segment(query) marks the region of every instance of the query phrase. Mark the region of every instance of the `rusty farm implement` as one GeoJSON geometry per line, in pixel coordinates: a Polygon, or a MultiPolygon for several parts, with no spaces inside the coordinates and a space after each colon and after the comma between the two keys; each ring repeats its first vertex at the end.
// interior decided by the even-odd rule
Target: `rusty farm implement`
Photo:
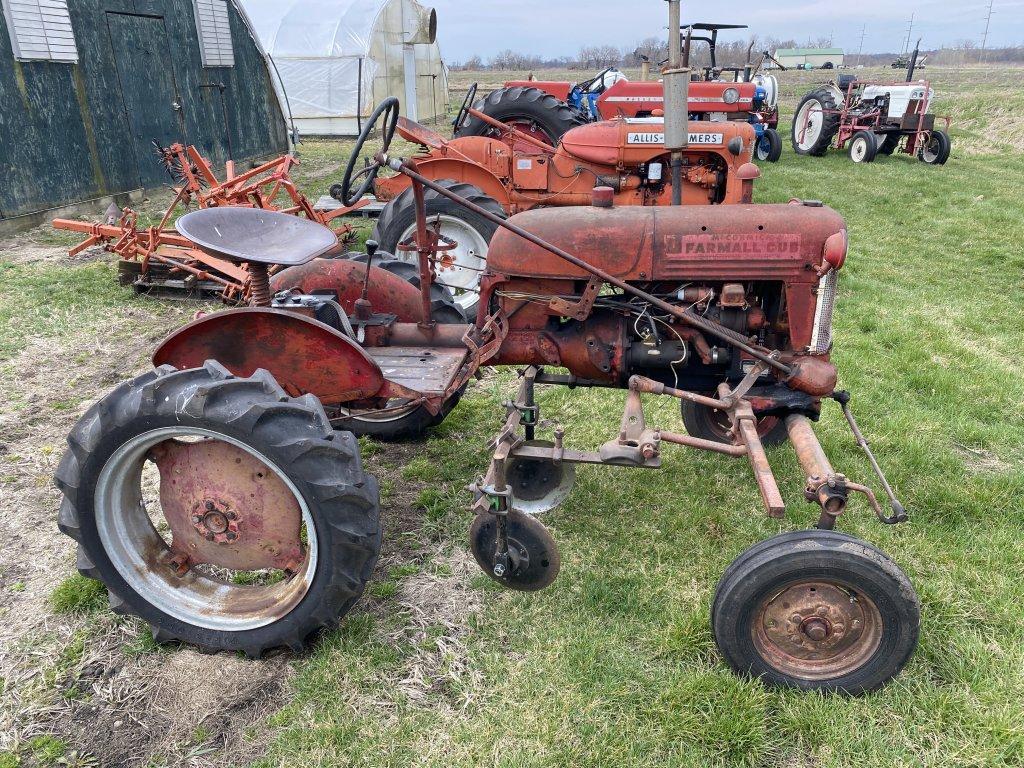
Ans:
{"type": "Polygon", "coordinates": [[[238,174],[232,161],[227,164],[225,180],[218,179],[210,164],[195,147],[178,144],[162,147],[154,143],[158,162],[165,166],[174,183],[175,196],[156,225],[140,227],[137,212],[129,208],[120,211],[112,207],[103,224],[64,219],[53,220],[54,228],[86,234],[87,238],[69,251],[72,257],[91,247],[99,246],[119,256],[119,281],[140,291],[159,290],[192,294],[219,293],[227,303],[245,302],[248,297],[248,277],[246,268],[206,253],[172,227],[175,216],[193,207],[200,209],[231,206],[250,207],[296,215],[332,228],[338,240],[338,250],[353,239],[351,226],[339,222],[341,217],[366,203],[329,212],[318,211],[296,187],[289,173],[298,160],[286,155],[238,174]]]}
{"type": "MultiPolygon", "coordinates": [[[[253,285],[249,306],[206,315],[173,333],[153,354],[154,369],[117,387],[87,411],[72,431],[55,480],[63,495],[58,525],[78,542],[78,568],[107,585],[113,609],[146,619],[158,641],[175,640],[257,656],[274,647],[300,649],[322,629],[335,626],[361,595],[374,569],[382,537],[377,481],[362,466],[356,434],[395,436],[422,431],[446,417],[481,366],[521,366],[519,390],[502,411],[488,466],[474,483],[469,545],[484,573],[509,588],[530,591],[550,586],[560,571],[559,544],[540,516],[568,496],[577,464],[656,471],[670,445],[749,462],[767,515],[781,518],[786,507],[764,445],[790,441],[802,468],[801,491],[814,510],[815,528],[782,533],[752,546],[728,567],[717,586],[710,616],[715,642],[731,667],[776,685],[860,693],[883,685],[901,670],[918,642],[919,604],[910,580],[888,556],[866,542],[835,530],[853,496],[862,496],[881,522],[894,525],[907,518],[857,427],[830,356],[837,282],[849,248],[842,216],[819,203],[719,206],[584,206],[530,210],[504,219],[420,173],[416,161],[389,155],[399,104],[390,98],[367,121],[345,174],[341,196],[358,200],[385,166],[409,179],[418,207],[412,248],[420,275],[418,286],[374,265],[377,244],[369,242],[363,261],[317,258],[335,245],[335,234],[317,222],[252,207],[195,210],[177,222],[180,232],[211,256],[248,267],[253,285]],[[432,228],[423,203],[427,190],[494,222],[496,228],[473,323],[441,323],[433,316],[432,265],[456,244],[432,228]],[[538,387],[611,388],[624,392],[623,410],[598,450],[581,450],[573,444],[574,423],[555,424],[542,416],[538,387]],[[869,488],[831,466],[813,426],[828,401],[837,401],[886,492],[888,511],[869,488]],[[641,396],[667,398],[680,404],[685,433],[648,422],[641,396]],[[370,131],[382,122],[382,147],[357,187],[354,170],[370,131]]],[[[667,145],[676,152],[688,126],[675,84],[667,72],[667,145]]]]}

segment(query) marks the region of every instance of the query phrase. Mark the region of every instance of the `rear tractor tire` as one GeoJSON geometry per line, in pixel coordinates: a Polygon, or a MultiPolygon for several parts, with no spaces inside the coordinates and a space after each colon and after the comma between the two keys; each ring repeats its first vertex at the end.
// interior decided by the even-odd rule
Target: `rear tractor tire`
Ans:
{"type": "Polygon", "coordinates": [[[873,162],[878,152],[878,147],[875,134],[870,131],[859,131],[850,139],[849,150],[849,155],[851,160],[855,163],[860,164],[873,162]]]}
{"type": "Polygon", "coordinates": [[[800,102],[794,115],[791,138],[794,151],[799,155],[822,156],[826,153],[839,129],[840,123],[838,108],[833,91],[828,88],[821,88],[806,95],[800,102]]]}
{"type": "Polygon", "coordinates": [[[106,585],[112,610],[148,621],[157,642],[182,641],[208,651],[241,651],[254,658],[277,646],[298,650],[321,629],[335,627],[363,593],[381,549],[377,480],[363,472],[355,437],[332,430],[322,406],[312,395],[291,399],[268,372],[261,370],[244,379],[210,360],[201,368],[177,371],[167,365],[121,385],[89,409],[68,436],[68,447],[54,478],[63,495],[58,518],[59,529],[78,543],[78,571],[106,585]]]}
{"type": "MultiPolygon", "coordinates": [[[[556,146],[566,132],[587,122],[583,115],[565,102],[538,88],[518,86],[496,90],[474,104],[474,109],[515,128],[556,146]]],[[[457,136],[489,136],[497,134],[497,129],[470,114],[457,136]]]]}
{"type": "Polygon", "coordinates": [[[868,543],[836,531],[812,529],[781,534],[750,547],[730,564],[717,585],[712,607],[713,636],[724,658],[736,672],[757,677],[768,684],[790,688],[860,694],[875,690],[893,679],[906,664],[917,645],[921,607],[912,585],[902,570],[882,552],[868,543]]]}
{"type": "MultiPolygon", "coordinates": [[[[429,223],[440,222],[440,234],[457,241],[458,247],[445,253],[451,263],[438,265],[436,270],[438,283],[452,291],[455,302],[470,320],[474,321],[479,295],[479,280],[485,266],[488,245],[498,226],[487,219],[430,189],[424,189],[425,205],[429,223]]],[[[415,235],[416,222],[414,191],[410,187],[388,203],[381,212],[373,233],[373,239],[379,243],[381,249],[395,255],[396,259],[415,264],[418,258],[416,252],[401,252],[397,245],[415,235]]],[[[474,185],[449,180],[442,180],[437,183],[501,218],[505,218],[506,214],[499,203],[474,185]]]]}

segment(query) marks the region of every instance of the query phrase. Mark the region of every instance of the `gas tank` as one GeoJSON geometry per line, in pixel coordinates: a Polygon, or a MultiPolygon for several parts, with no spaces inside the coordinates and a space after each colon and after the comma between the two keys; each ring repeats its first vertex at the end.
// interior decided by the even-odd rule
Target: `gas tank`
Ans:
{"type": "MultiPolygon", "coordinates": [[[[830,236],[846,229],[843,217],[824,205],[773,204],[767,205],[695,206],[627,206],[612,208],[586,207],[536,209],[513,216],[509,221],[609,274],[627,281],[674,280],[764,280],[817,283],[815,268],[822,263],[825,243],[830,236]]],[[[489,273],[539,278],[587,279],[588,272],[502,228],[493,235],[488,252],[489,273]]]]}
{"type": "MultiPolygon", "coordinates": [[[[589,124],[573,128],[564,135],[561,142],[561,150],[583,161],[603,165],[632,168],[665,155],[663,118],[619,118],[614,120],[589,124]]],[[[753,127],[747,123],[738,121],[724,122],[690,121],[689,149],[720,153],[726,150],[733,138],[740,137],[742,144],[739,154],[751,149],[755,134],[753,127]]]]}

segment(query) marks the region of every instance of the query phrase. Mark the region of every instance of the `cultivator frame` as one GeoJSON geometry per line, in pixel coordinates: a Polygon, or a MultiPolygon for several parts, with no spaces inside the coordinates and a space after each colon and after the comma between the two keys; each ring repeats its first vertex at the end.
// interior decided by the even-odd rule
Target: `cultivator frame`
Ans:
{"type": "Polygon", "coordinates": [[[226,162],[224,181],[219,180],[211,165],[194,146],[177,143],[165,148],[154,142],[158,159],[176,183],[175,196],[156,225],[139,228],[137,211],[126,207],[115,216],[112,210],[106,223],[99,224],[67,219],[54,219],[53,228],[87,234],[86,239],[68,251],[73,257],[92,247],[102,247],[120,258],[121,282],[142,291],[160,289],[198,295],[216,293],[228,304],[246,303],[249,295],[247,268],[205,253],[172,227],[175,217],[191,208],[236,207],[256,208],[304,217],[329,227],[335,232],[341,246],[354,240],[353,228],[339,219],[367,204],[367,200],[331,211],[320,211],[297,189],[290,173],[299,161],[291,155],[282,156],[237,174],[234,161],[226,162]],[[155,275],[154,264],[166,268],[165,275],[155,275]]]}

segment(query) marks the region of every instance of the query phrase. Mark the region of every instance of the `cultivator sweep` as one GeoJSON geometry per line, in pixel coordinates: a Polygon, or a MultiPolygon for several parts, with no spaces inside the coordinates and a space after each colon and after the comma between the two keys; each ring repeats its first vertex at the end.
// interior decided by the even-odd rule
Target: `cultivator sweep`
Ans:
{"type": "Polygon", "coordinates": [[[330,212],[318,211],[295,186],[289,172],[298,162],[293,156],[283,156],[242,173],[237,173],[232,160],[227,163],[224,182],[218,179],[211,166],[195,147],[179,144],[163,147],[154,142],[157,160],[167,171],[174,183],[175,197],[155,226],[139,227],[137,212],[129,208],[108,210],[107,220],[100,224],[64,219],[53,220],[54,228],[87,234],[87,238],[68,252],[72,257],[97,245],[118,255],[120,282],[146,292],[155,290],[196,295],[216,293],[229,305],[248,301],[248,277],[246,268],[208,254],[177,232],[171,225],[176,216],[190,208],[245,207],[291,214],[328,226],[336,233],[339,247],[353,240],[352,228],[338,218],[365,205],[364,201],[330,212]]]}
{"type": "MultiPolygon", "coordinates": [[[[552,584],[562,567],[558,544],[540,516],[569,496],[577,464],[656,469],[668,444],[748,459],[767,514],[781,519],[787,507],[765,447],[790,440],[803,470],[802,496],[816,508],[816,528],[777,535],[750,547],[727,568],[716,588],[710,617],[717,646],[733,669],[778,685],[859,693],[881,686],[899,672],[917,645],[919,603],[907,576],[882,551],[834,529],[854,492],[864,494],[881,522],[894,525],[907,519],[854,419],[830,357],[836,283],[848,251],[845,223],[836,212],[814,201],[779,205],[607,207],[605,190],[593,192],[601,205],[527,211],[505,219],[419,172],[417,161],[389,155],[400,107],[390,98],[367,120],[346,170],[340,196],[359,200],[383,167],[409,178],[416,204],[415,251],[420,279],[415,285],[374,265],[377,243],[369,242],[363,261],[320,259],[334,239],[323,225],[298,217],[239,208],[203,209],[182,217],[177,228],[211,256],[249,267],[252,305],[203,316],[169,337],[154,353],[155,370],[122,385],[86,412],[73,431],[55,479],[63,494],[58,524],[79,543],[79,570],[106,583],[113,608],[146,618],[158,640],[184,640],[209,650],[241,650],[253,657],[279,645],[297,649],[352,608],[371,576],[382,543],[377,482],[362,468],[355,434],[394,438],[418,433],[442,421],[483,366],[521,366],[521,384],[491,445],[490,467],[474,482],[469,547],[486,574],[509,588],[532,591],[552,584]],[[434,315],[434,265],[455,244],[432,227],[425,203],[428,190],[496,224],[474,323],[440,323],[434,315]],[[617,433],[595,450],[575,449],[568,438],[573,425],[542,419],[536,388],[542,385],[623,390],[626,398],[617,433]],[[833,468],[812,428],[827,400],[837,401],[889,498],[892,513],[885,512],[870,490],[833,468]],[[679,403],[686,434],[650,425],[642,397],[668,397],[679,403]],[[383,147],[368,170],[355,173],[358,157],[380,122],[383,147]]],[[[665,91],[685,72],[670,66],[665,91]]],[[[675,114],[685,130],[686,108],[675,114]]]]}

